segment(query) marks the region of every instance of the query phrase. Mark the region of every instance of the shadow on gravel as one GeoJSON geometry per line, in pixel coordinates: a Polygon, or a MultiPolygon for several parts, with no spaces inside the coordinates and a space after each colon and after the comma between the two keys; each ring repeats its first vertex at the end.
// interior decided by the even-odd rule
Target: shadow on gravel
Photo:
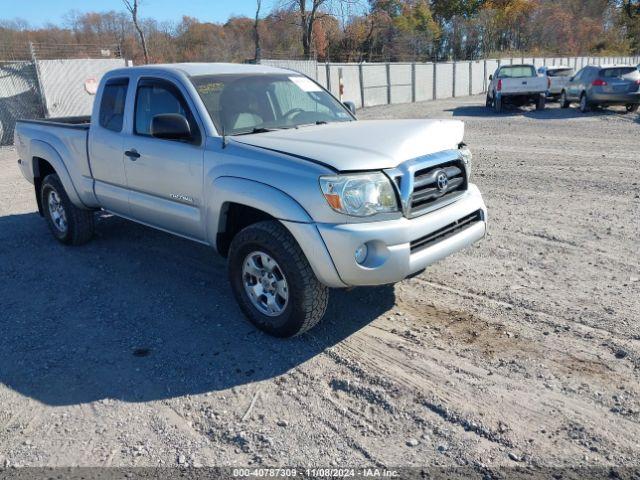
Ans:
{"type": "Polygon", "coordinates": [[[496,117],[494,118],[521,116],[543,120],[553,120],[574,118],[597,117],[616,115],[625,115],[624,109],[620,109],[610,108],[593,110],[587,113],[583,113],[575,107],[563,109],[558,106],[547,107],[543,110],[539,111],[534,108],[505,107],[502,113],[498,114],[491,109],[481,105],[473,106],[462,106],[444,111],[452,112],[454,117],[460,116],[465,117],[496,117]]]}
{"type": "Polygon", "coordinates": [[[246,321],[237,307],[227,282],[225,263],[207,247],[114,217],[100,218],[96,238],[83,247],[66,247],[58,244],[50,235],[43,220],[35,213],[0,217],[0,382],[20,393],[49,405],[78,404],[108,398],[140,402],[220,390],[277,376],[305,362],[354,333],[392,307],[395,301],[394,287],[333,291],[331,304],[324,321],[307,335],[287,340],[275,339],[259,332],[246,321]]]}

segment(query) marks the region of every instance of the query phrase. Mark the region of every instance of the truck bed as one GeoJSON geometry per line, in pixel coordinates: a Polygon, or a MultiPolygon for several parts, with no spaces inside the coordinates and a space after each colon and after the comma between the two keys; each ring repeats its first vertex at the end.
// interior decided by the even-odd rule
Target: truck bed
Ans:
{"type": "Polygon", "coordinates": [[[51,164],[66,187],[68,194],[77,197],[77,203],[82,204],[87,207],[92,207],[97,204],[93,190],[93,180],[89,161],[87,140],[89,134],[90,116],[71,117],[27,120],[17,120],[15,133],[16,147],[20,160],[20,167],[26,179],[34,184],[34,178],[39,170],[39,159],[44,159],[51,164]]]}

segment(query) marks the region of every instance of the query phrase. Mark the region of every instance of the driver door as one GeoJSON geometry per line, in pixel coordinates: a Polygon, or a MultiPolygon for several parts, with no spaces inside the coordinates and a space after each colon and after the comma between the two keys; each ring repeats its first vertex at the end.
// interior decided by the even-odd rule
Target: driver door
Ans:
{"type": "Polygon", "coordinates": [[[169,79],[144,77],[137,82],[132,127],[123,143],[125,168],[129,193],[130,212],[133,219],[161,229],[203,241],[205,237],[201,213],[203,194],[203,165],[204,139],[201,128],[193,114],[194,108],[186,101],[187,97],[178,86],[169,79]],[[187,118],[191,132],[191,138],[187,140],[162,139],[151,136],[151,123],[154,116],[166,113],[180,114],[187,118]]]}

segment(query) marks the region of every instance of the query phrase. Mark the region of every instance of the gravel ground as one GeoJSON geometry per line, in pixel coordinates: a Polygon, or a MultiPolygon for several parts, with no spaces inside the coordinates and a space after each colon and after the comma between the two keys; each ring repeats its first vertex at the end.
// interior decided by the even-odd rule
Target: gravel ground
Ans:
{"type": "Polygon", "coordinates": [[[468,466],[479,472],[515,465],[533,467],[640,466],[640,232],[639,117],[614,109],[585,115],[552,105],[544,112],[520,110],[496,116],[485,111],[483,97],[472,98],[373,108],[360,112],[360,118],[458,118],[466,122],[466,141],[474,152],[474,179],[484,193],[490,216],[490,233],[484,241],[433,266],[420,276],[389,287],[335,292],[325,321],[310,333],[292,340],[276,340],[258,332],[245,321],[232,298],[223,262],[205,247],[113,217],[101,216],[94,241],[81,248],[65,248],[54,241],[37,212],[31,186],[19,175],[14,151],[2,150],[0,158],[0,466],[289,466],[468,466]]]}

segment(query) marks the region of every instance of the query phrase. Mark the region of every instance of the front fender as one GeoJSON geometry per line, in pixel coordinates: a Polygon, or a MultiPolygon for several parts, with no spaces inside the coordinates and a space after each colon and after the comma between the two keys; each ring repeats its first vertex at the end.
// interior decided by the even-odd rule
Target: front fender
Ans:
{"type": "Polygon", "coordinates": [[[239,177],[223,176],[215,179],[208,190],[206,212],[207,237],[210,243],[214,246],[219,227],[222,208],[225,203],[236,203],[255,208],[264,212],[279,220],[303,223],[313,223],[312,219],[305,209],[295,200],[283,191],[263,183],[239,177]]]}
{"type": "Polygon", "coordinates": [[[296,200],[283,191],[263,183],[239,177],[223,176],[215,179],[208,188],[208,192],[206,208],[206,220],[207,237],[210,244],[216,246],[216,240],[220,224],[220,217],[225,203],[236,203],[254,208],[262,211],[281,221],[294,237],[305,255],[318,279],[327,286],[334,287],[344,287],[345,285],[339,277],[330,255],[311,216],[296,200]]]}
{"type": "Polygon", "coordinates": [[[88,208],[82,201],[78,193],[65,164],[58,152],[49,144],[40,140],[32,140],[30,144],[30,152],[33,164],[32,166],[34,177],[40,177],[40,173],[38,170],[38,162],[34,159],[40,158],[45,160],[52,165],[62,184],[68,197],[72,203],[80,208],[88,208]]]}

